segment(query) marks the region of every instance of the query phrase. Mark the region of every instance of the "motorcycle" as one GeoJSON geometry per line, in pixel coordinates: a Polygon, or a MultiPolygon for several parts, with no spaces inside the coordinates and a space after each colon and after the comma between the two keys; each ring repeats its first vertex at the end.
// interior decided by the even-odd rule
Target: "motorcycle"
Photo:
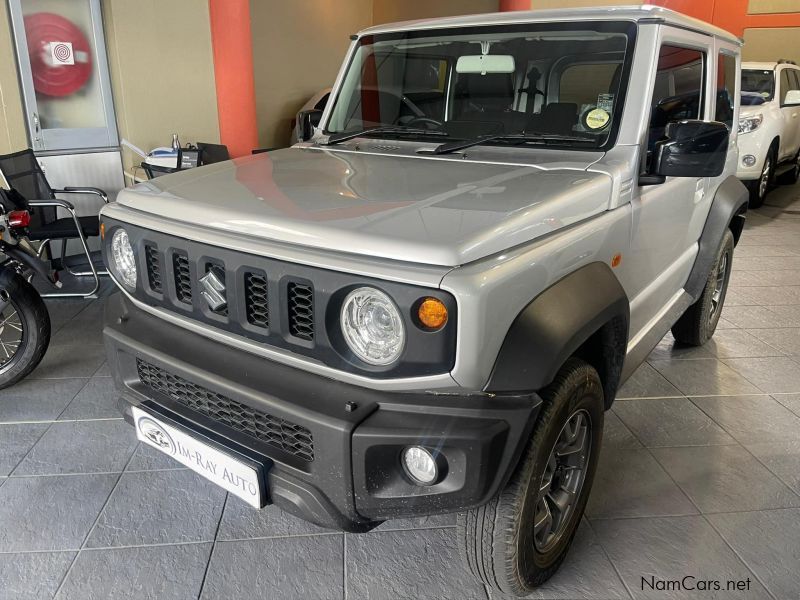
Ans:
{"type": "Polygon", "coordinates": [[[49,314],[42,297],[30,282],[36,274],[55,287],[60,288],[56,273],[49,271],[47,263],[42,260],[26,236],[26,230],[31,221],[31,212],[22,196],[13,190],[0,189],[0,290],[0,390],[13,385],[31,373],[44,357],[50,342],[51,328],[49,314]]]}

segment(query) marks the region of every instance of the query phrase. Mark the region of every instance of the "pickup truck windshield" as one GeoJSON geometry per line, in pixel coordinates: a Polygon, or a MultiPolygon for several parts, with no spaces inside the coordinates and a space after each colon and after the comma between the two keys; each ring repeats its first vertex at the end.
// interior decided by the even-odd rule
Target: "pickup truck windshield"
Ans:
{"type": "Polygon", "coordinates": [[[585,150],[612,146],[622,110],[634,44],[635,24],[618,22],[584,22],[576,23],[509,25],[437,30],[424,30],[364,36],[360,39],[330,113],[325,133],[342,140],[348,133],[385,138],[398,138],[434,142],[436,138],[416,132],[422,129],[445,136],[449,141],[480,140],[483,145],[519,145],[519,135],[551,136],[556,143],[547,145],[585,150]]]}

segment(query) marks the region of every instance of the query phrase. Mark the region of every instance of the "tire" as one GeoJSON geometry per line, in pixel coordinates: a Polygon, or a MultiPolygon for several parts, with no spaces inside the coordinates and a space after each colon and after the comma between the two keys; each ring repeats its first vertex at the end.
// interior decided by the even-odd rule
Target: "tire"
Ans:
{"type": "Polygon", "coordinates": [[[760,208],[763,204],[774,182],[774,178],[777,152],[774,145],[772,146],[765,157],[764,165],[761,175],[759,179],[745,182],[749,192],[749,209],[760,208]]]}
{"type": "Polygon", "coordinates": [[[713,335],[717,326],[724,304],[730,278],[734,248],[734,238],[730,230],[726,230],[724,236],[700,299],[687,309],[678,321],[672,326],[672,334],[677,341],[687,345],[700,346],[707,342],[713,335]]]}
{"type": "Polygon", "coordinates": [[[41,297],[32,285],[15,272],[3,268],[0,272],[0,300],[9,301],[0,318],[0,385],[0,390],[13,385],[28,375],[41,361],[49,345],[51,329],[49,314],[41,297]],[[14,337],[5,337],[8,333],[14,337]],[[14,344],[18,335],[19,341],[14,344]],[[19,329],[23,330],[17,335],[19,329]]]}
{"type": "Polygon", "coordinates": [[[475,577],[486,586],[505,594],[523,596],[546,581],[556,572],[566,556],[584,511],[596,469],[602,440],[604,405],[602,383],[595,369],[581,360],[571,357],[563,367],[553,383],[541,393],[543,404],[529,443],[507,485],[488,504],[458,515],[457,524],[458,544],[468,567],[475,577]],[[543,515],[537,508],[546,505],[555,508],[555,504],[539,499],[538,491],[549,474],[557,444],[570,437],[570,423],[579,440],[584,439],[583,451],[566,456],[583,464],[583,474],[573,477],[577,470],[556,471],[556,475],[549,478],[551,485],[560,482],[571,487],[574,494],[572,503],[563,514],[560,525],[550,538],[543,527],[538,538],[533,520],[543,515]],[[577,418],[582,418],[583,427],[578,425],[577,418]],[[584,430],[586,438],[580,438],[584,430]]]}
{"type": "Polygon", "coordinates": [[[783,185],[794,185],[800,178],[800,150],[794,159],[792,169],[781,174],[778,178],[778,182],[783,185]]]}

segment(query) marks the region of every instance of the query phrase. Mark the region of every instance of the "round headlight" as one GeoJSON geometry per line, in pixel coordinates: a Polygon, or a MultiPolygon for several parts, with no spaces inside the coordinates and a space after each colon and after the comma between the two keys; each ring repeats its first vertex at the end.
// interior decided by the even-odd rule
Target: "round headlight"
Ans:
{"type": "Polygon", "coordinates": [[[111,245],[111,252],[112,266],[115,273],[120,278],[122,283],[128,288],[135,289],[137,278],[137,272],[135,255],[129,240],[127,232],[123,229],[117,229],[113,235],[111,245]]]}
{"type": "Polygon", "coordinates": [[[361,287],[349,293],[343,304],[341,314],[341,326],[344,337],[351,350],[360,358],[366,362],[375,365],[387,365],[395,361],[401,354],[405,340],[405,329],[401,315],[394,303],[385,293],[371,287],[361,287]]]}

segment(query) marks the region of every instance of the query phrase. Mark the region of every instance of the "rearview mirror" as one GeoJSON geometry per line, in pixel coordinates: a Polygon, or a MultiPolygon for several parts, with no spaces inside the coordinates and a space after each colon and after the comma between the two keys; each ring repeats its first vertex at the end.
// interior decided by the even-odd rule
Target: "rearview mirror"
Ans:
{"type": "Polygon", "coordinates": [[[307,110],[299,112],[297,116],[296,130],[298,143],[310,140],[313,136],[314,132],[314,128],[320,124],[323,111],[316,109],[307,110]]]}
{"type": "Polygon", "coordinates": [[[456,66],[456,72],[460,74],[490,74],[501,73],[506,74],[515,72],[515,61],[513,55],[465,55],[459,57],[456,66]]]}
{"type": "Polygon", "coordinates": [[[786,93],[783,105],[786,106],[791,106],[800,105],[800,90],[791,90],[786,93]]]}
{"type": "Polygon", "coordinates": [[[657,142],[653,154],[653,167],[650,177],[645,177],[641,184],[650,184],[662,182],[667,177],[717,177],[724,171],[731,132],[724,123],[693,120],[685,120],[671,123],[666,128],[665,138],[657,142]]]}

